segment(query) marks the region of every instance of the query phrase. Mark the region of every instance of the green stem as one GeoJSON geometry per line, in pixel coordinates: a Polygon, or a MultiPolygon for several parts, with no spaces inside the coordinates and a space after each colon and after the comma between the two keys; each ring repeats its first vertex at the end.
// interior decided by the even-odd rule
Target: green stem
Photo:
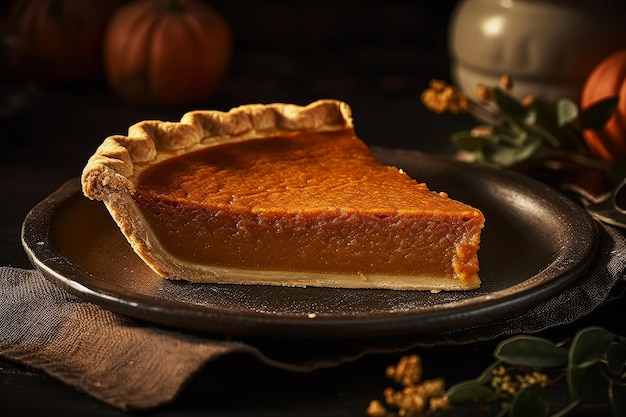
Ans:
{"type": "Polygon", "coordinates": [[[548,150],[546,149],[541,153],[540,157],[546,159],[555,159],[568,161],[586,167],[596,169],[603,171],[609,171],[609,163],[605,161],[572,151],[556,150],[552,149],[548,150]]]}

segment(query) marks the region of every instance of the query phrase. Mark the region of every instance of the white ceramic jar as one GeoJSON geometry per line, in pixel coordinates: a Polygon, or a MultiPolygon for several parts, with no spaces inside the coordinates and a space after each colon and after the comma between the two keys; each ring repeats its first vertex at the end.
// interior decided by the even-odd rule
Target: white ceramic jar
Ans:
{"type": "Polygon", "coordinates": [[[498,85],[501,75],[507,74],[512,77],[514,84],[513,94],[521,98],[529,94],[552,102],[561,97],[567,97],[578,101],[583,83],[591,69],[602,59],[617,49],[626,48],[626,22],[624,0],[460,0],[453,12],[449,25],[449,50],[451,62],[452,82],[469,95],[473,95],[475,84],[498,85]]]}

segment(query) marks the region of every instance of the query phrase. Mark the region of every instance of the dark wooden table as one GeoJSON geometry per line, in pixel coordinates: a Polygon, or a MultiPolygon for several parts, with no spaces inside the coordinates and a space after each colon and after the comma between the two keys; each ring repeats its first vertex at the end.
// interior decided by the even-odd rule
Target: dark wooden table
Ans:
{"type": "MultiPolygon", "coordinates": [[[[35,85],[32,91],[11,81],[3,89],[25,91],[23,105],[0,118],[0,162],[0,265],[31,268],[20,242],[20,226],[29,209],[70,178],[78,177],[87,158],[105,136],[126,132],[128,126],[147,117],[176,121],[186,111],[195,108],[225,109],[249,102],[289,102],[304,104],[320,98],[338,98],[352,105],[357,133],[369,144],[449,155],[453,150],[447,134],[471,125],[470,118],[434,115],[422,107],[418,96],[432,78],[449,79],[446,39],[447,20],[455,1],[448,0],[435,3],[393,1],[374,3],[345,2],[311,5],[250,2],[214,2],[232,24],[236,42],[231,70],[218,92],[201,104],[171,108],[124,103],[112,94],[102,80],[88,85],[35,85]]],[[[210,364],[208,369],[195,377],[172,405],[140,414],[159,416],[362,416],[370,399],[382,399],[382,390],[390,384],[384,374],[385,367],[397,361],[401,354],[371,356],[337,368],[302,374],[270,369],[247,357],[233,356],[210,364]],[[224,377],[218,381],[207,376],[218,374],[224,377]]],[[[0,415],[93,416],[120,416],[125,414],[90,398],[33,369],[0,358],[0,415]]],[[[446,378],[449,383],[476,376],[489,362],[498,339],[465,346],[449,346],[415,352],[423,356],[426,376],[446,378]]],[[[571,325],[546,332],[545,336],[559,341],[583,326],[594,323],[617,331],[625,328],[617,318],[624,317],[626,303],[618,301],[571,325]]]]}

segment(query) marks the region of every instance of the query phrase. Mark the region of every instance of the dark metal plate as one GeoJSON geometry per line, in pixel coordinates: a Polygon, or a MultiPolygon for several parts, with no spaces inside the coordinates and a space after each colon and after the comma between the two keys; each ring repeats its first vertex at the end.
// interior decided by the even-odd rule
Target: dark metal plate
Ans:
{"type": "Polygon", "coordinates": [[[436,191],[446,191],[451,197],[468,203],[482,210],[487,219],[479,254],[482,284],[480,289],[467,292],[439,292],[274,287],[270,286],[196,284],[165,280],[156,275],[134,254],[102,204],[84,198],[80,192],[78,180],[71,180],[35,207],[27,216],[23,225],[23,244],[33,264],[51,280],[76,295],[116,312],[154,323],[182,329],[229,335],[293,338],[343,338],[432,333],[492,322],[530,308],[581,279],[595,256],[598,240],[596,224],[580,207],[548,186],[512,172],[486,168],[415,152],[377,148],[373,150],[381,161],[401,168],[436,191]]]}

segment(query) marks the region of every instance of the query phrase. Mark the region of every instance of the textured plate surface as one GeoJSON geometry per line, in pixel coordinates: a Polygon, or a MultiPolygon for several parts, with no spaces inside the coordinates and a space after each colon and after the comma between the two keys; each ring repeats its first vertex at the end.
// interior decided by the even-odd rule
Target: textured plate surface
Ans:
{"type": "Polygon", "coordinates": [[[431,292],[378,290],[351,290],[324,288],[293,288],[262,286],[195,284],[164,280],[152,272],[132,251],[101,203],[87,200],[80,192],[78,179],[70,181],[35,207],[24,220],[22,238],[24,247],[34,265],[51,280],[74,294],[116,312],[151,322],[181,329],[229,335],[294,338],[334,338],[369,337],[439,332],[494,321],[532,307],[582,278],[596,254],[598,235],[594,222],[582,209],[551,188],[520,175],[426,155],[417,152],[377,148],[373,150],[382,162],[401,168],[436,191],[445,191],[452,197],[481,209],[487,218],[479,254],[482,284],[480,289],[467,292],[431,292]]]}

